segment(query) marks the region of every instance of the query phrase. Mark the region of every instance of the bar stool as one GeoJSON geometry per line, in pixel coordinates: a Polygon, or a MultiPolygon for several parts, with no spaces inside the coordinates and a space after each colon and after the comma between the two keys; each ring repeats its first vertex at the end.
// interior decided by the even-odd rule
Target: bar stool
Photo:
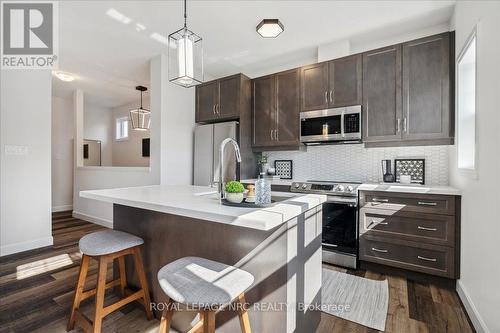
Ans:
{"type": "Polygon", "coordinates": [[[84,328],[85,332],[92,332],[97,333],[101,331],[102,321],[105,316],[127,304],[137,300],[141,302],[144,307],[148,320],[152,319],[152,312],[150,308],[150,296],[141,255],[140,251],[140,247],[144,242],[141,238],[121,231],[111,230],[106,230],[89,234],[81,238],[79,242],[80,251],[83,253],[78,280],[76,286],[75,294],[67,327],[68,331],[74,329],[75,323],[84,328]],[[139,281],[141,289],[134,292],[126,289],[127,284],[125,270],[125,256],[130,254],[133,255],[135,268],[139,281]],[[90,257],[98,261],[98,271],[96,288],[84,291],[84,287],[89,265],[90,257]],[[79,309],[80,303],[84,300],[96,294],[95,303],[95,314],[93,322],[86,317],[79,309]],[[106,289],[110,288],[115,286],[119,286],[122,298],[114,304],[104,307],[104,298],[106,289]],[[107,268],[109,263],[111,263],[118,258],[119,270],[119,278],[106,283],[107,268]]]}
{"type": "Polygon", "coordinates": [[[203,333],[215,333],[215,318],[216,312],[234,302],[238,303],[237,308],[242,333],[251,333],[244,292],[252,285],[254,278],[250,273],[232,266],[198,257],[185,257],[168,264],[158,271],[159,284],[170,300],[162,314],[160,326],[160,333],[165,333],[169,331],[174,310],[174,303],[180,303],[198,309],[201,320],[188,332],[196,332],[203,326],[203,333]]]}

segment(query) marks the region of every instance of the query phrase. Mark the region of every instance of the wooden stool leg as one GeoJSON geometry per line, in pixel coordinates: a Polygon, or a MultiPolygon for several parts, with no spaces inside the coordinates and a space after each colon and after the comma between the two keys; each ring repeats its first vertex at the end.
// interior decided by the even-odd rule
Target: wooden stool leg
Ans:
{"type": "Polygon", "coordinates": [[[122,297],[126,297],[125,293],[125,289],[127,285],[126,275],[125,266],[125,256],[120,256],[118,259],[119,268],[120,288],[120,292],[122,297]]]}
{"type": "Polygon", "coordinates": [[[173,307],[173,303],[169,302],[167,304],[167,308],[165,309],[164,310],[161,317],[159,333],[168,333],[170,329],[172,318],[174,311],[173,307]]]}
{"type": "Polygon", "coordinates": [[[251,333],[251,331],[248,313],[245,307],[246,303],[245,296],[245,294],[243,293],[239,295],[238,300],[240,306],[238,308],[238,314],[240,322],[241,332],[244,333],[251,333]]]}
{"type": "Polygon", "coordinates": [[[152,320],[153,316],[151,308],[149,290],[148,285],[145,274],[144,269],[141,253],[139,246],[134,248],[134,261],[135,267],[141,287],[143,294],[143,303],[146,314],[148,320],[152,320]]]}
{"type": "Polygon", "coordinates": [[[217,314],[213,311],[204,311],[203,319],[203,333],[215,333],[215,314],[217,314]]]}
{"type": "Polygon", "coordinates": [[[203,328],[203,324],[204,312],[202,311],[203,312],[199,312],[200,320],[186,333],[197,333],[201,332],[203,328]]]}
{"type": "Polygon", "coordinates": [[[75,312],[79,307],[81,300],[81,295],[82,295],[88,270],[89,264],[89,256],[83,255],[81,261],[79,275],[75,289],[75,293],[73,302],[67,327],[67,331],[73,330],[75,326],[75,312]]]}
{"type": "Polygon", "coordinates": [[[101,256],[99,259],[99,266],[98,271],[96,291],[95,306],[95,315],[93,325],[93,329],[94,333],[98,333],[101,332],[102,321],[104,316],[103,310],[104,308],[104,302],[107,272],[107,268],[109,260],[107,256],[101,256]]]}

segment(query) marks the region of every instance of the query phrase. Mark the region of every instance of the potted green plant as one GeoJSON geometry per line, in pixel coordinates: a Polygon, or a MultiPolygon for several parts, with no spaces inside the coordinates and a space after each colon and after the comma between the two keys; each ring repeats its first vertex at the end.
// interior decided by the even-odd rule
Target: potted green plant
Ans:
{"type": "Polygon", "coordinates": [[[229,202],[236,203],[240,203],[243,201],[244,195],[244,187],[240,182],[236,181],[228,181],[230,182],[226,183],[224,191],[225,191],[225,197],[229,202]]]}

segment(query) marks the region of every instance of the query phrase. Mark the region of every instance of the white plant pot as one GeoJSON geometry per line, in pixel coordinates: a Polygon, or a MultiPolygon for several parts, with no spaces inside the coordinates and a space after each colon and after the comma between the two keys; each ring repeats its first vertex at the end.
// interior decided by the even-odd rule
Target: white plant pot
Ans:
{"type": "Polygon", "coordinates": [[[229,202],[236,203],[240,203],[243,201],[244,195],[243,193],[225,193],[225,197],[229,202]]]}

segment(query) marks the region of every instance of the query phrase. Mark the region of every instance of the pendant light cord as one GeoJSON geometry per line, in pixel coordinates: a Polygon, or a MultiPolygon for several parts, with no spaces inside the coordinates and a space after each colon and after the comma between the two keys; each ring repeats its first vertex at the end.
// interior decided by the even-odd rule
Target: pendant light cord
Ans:
{"type": "Polygon", "coordinates": [[[187,0],[184,0],[184,28],[187,28],[187,8],[186,10],[187,6],[187,0]]]}
{"type": "Polygon", "coordinates": [[[141,103],[140,108],[143,109],[143,105],[142,100],[143,102],[142,95],[143,97],[143,93],[141,90],[141,97],[140,101],[141,99],[140,105],[141,103]]]}

